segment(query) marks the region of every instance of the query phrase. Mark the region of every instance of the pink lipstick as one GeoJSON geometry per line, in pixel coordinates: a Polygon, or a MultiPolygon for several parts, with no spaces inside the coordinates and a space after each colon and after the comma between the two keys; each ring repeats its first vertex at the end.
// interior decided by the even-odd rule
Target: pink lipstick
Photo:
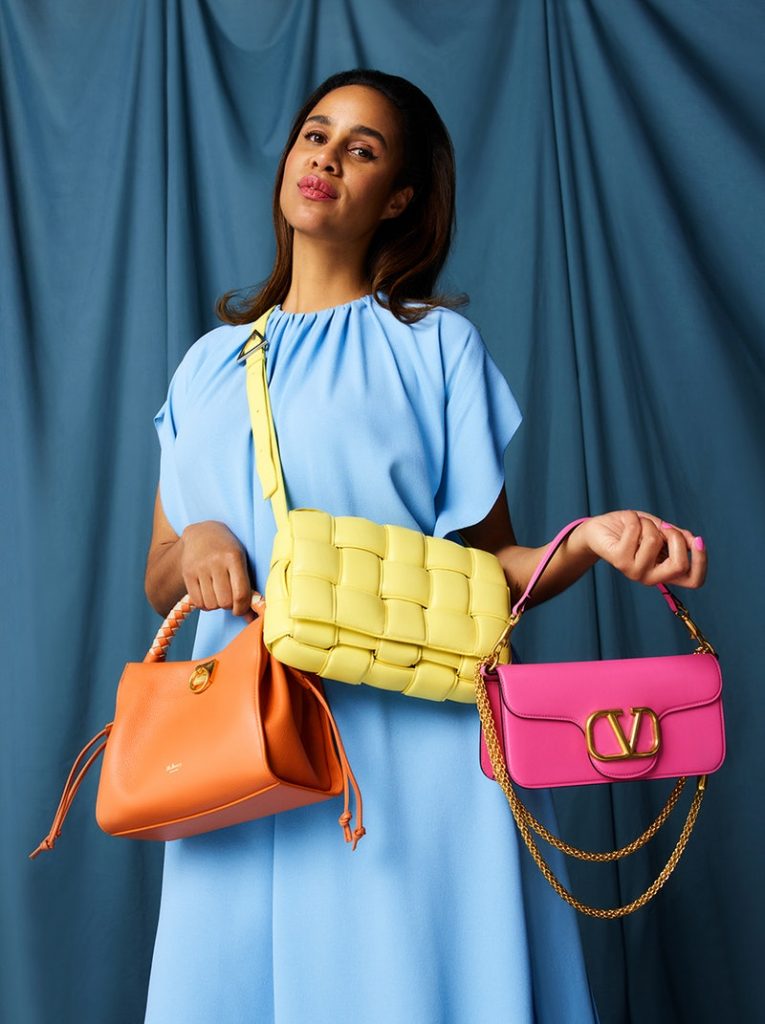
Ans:
{"type": "Polygon", "coordinates": [[[298,187],[304,197],[314,200],[323,201],[337,198],[337,193],[333,186],[317,175],[305,175],[298,181],[298,187]]]}

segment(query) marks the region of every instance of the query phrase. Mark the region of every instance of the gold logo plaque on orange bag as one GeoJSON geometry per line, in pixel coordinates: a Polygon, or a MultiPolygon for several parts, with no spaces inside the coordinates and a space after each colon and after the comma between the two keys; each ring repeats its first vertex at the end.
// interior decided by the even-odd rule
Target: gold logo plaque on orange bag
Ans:
{"type": "Polygon", "coordinates": [[[195,693],[201,693],[211,684],[214,670],[216,665],[216,660],[212,659],[194,667],[189,680],[189,687],[195,693]]]}

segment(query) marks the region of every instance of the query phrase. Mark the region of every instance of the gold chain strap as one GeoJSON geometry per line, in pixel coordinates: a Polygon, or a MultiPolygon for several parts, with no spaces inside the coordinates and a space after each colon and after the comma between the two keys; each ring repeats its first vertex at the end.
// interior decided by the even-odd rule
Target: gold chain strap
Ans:
{"type": "Polygon", "coordinates": [[[687,781],[687,777],[681,777],[670,794],[662,810],[652,824],[637,838],[625,846],[614,851],[604,852],[585,851],[573,846],[551,833],[531,813],[526,807],[519,803],[523,810],[526,822],[539,835],[549,843],[566,854],[589,862],[610,862],[618,860],[631,854],[645,846],[656,834],[667,819],[677,803],[687,781]]]}
{"type": "Polygon", "coordinates": [[[656,879],[639,897],[624,906],[613,908],[595,908],[581,902],[560,883],[542,856],[531,834],[530,825],[540,835],[563,852],[587,861],[599,862],[619,859],[644,846],[656,833],[672,811],[686,782],[686,776],[679,779],[660,814],[644,833],[630,844],[610,853],[591,853],[574,847],[557,838],[538,822],[518,798],[512,787],[496,731],[492,711],[481,670],[482,665],[496,664],[496,649],[493,655],[476,664],[475,675],[476,701],[495,778],[505,793],[518,828],[534,860],[545,878],[559,896],[580,912],[599,919],[615,919],[626,916],[649,902],[661,889],[677,866],[695,824],[706,787],[707,775],[701,775],[680,836],[666,864],[656,879]]]}

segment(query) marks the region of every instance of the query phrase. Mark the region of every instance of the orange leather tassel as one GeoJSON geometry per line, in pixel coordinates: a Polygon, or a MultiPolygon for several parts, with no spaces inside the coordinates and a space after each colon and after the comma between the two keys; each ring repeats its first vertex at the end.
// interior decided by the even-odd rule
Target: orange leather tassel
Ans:
{"type": "Polygon", "coordinates": [[[73,801],[75,795],[85,775],[95,760],[103,751],[107,744],[106,740],[94,751],[73,781],[78,766],[90,747],[101,737],[109,733],[113,723],[109,723],[87,743],[76,759],[69,774],[49,833],[29,856],[32,860],[42,852],[53,849],[57,838],[61,833],[61,827],[73,801]]]}

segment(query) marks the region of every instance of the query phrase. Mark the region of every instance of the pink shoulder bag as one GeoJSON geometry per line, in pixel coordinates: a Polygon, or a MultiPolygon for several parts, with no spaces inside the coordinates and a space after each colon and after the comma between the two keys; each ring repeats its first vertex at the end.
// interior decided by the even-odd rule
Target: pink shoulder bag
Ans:
{"type": "Polygon", "coordinates": [[[622,917],[645,905],[662,888],[677,864],[693,829],[706,788],[707,776],[722,765],[725,755],[725,737],[721,697],[722,681],[718,658],[711,644],[704,638],[680,600],[663,584],[656,584],[673,613],[681,619],[697,645],[693,654],[550,664],[498,663],[498,653],[522,615],[536,583],[562,541],[586,516],[567,524],[548,545],[522,596],[512,610],[508,624],[493,653],[477,665],[475,677],[477,704],[481,721],[480,762],[483,772],[502,787],[524,841],[547,881],[563,899],[582,913],[605,920],[622,917]],[[533,817],[514,792],[511,782],[530,788],[596,784],[680,776],[659,816],[640,837],[619,850],[599,854],[580,850],[555,836],[533,817]],[[564,853],[588,861],[615,861],[641,848],[658,832],[677,802],[689,775],[698,776],[697,787],[680,838],[660,875],[643,894],[625,906],[607,909],[594,908],[581,903],[556,879],[533,840],[532,830],[564,853]]]}

